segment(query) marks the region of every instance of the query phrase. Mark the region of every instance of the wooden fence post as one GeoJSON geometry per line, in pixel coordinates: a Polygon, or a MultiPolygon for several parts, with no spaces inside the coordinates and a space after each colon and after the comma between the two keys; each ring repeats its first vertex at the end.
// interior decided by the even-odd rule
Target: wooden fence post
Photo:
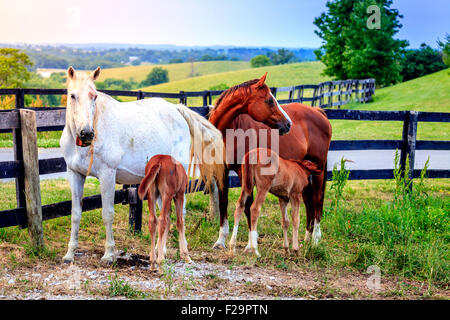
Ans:
{"type": "Polygon", "coordinates": [[[42,216],[42,210],[40,189],[39,166],[37,140],[36,113],[33,110],[20,109],[20,114],[21,130],[23,154],[24,172],[25,196],[28,228],[34,248],[44,247],[43,235],[42,216]]]}
{"type": "Polygon", "coordinates": [[[179,100],[180,105],[181,104],[185,104],[183,105],[187,106],[187,97],[185,96],[185,92],[183,91],[179,91],[179,94],[182,95],[179,100]]]}
{"type": "MultiPolygon", "coordinates": [[[[402,171],[406,169],[406,159],[409,155],[409,170],[408,175],[410,180],[413,180],[415,156],[417,130],[418,116],[418,111],[408,111],[404,121],[402,139],[403,143],[403,147],[401,152],[400,163],[400,167],[402,171]]],[[[412,182],[410,186],[412,187],[412,182]]]]}
{"type": "Polygon", "coordinates": [[[129,228],[131,232],[137,233],[141,233],[142,223],[142,209],[143,205],[142,200],[139,199],[137,191],[139,185],[132,185],[128,189],[128,201],[130,206],[129,209],[129,228]]]}
{"type": "MultiPolygon", "coordinates": [[[[15,179],[16,187],[16,197],[17,207],[26,207],[25,193],[24,192],[25,188],[24,175],[22,174],[15,179]]],[[[21,128],[13,129],[14,156],[14,160],[23,161],[23,152],[22,141],[21,128]]],[[[17,89],[18,91],[15,97],[15,109],[19,111],[22,108],[24,108],[24,94],[23,89],[17,89]]],[[[27,226],[26,224],[19,226],[22,228],[26,228],[27,226]]]]}

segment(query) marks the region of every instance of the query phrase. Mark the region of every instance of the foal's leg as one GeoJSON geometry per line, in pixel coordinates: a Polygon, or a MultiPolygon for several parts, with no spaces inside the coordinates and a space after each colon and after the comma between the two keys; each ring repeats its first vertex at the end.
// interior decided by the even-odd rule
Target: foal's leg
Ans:
{"type": "Polygon", "coordinates": [[[175,198],[175,203],[177,223],[177,228],[179,235],[179,246],[180,254],[181,258],[185,260],[187,264],[192,262],[192,261],[189,256],[189,255],[186,238],[185,237],[185,229],[183,213],[183,205],[185,197],[184,196],[184,190],[183,190],[177,194],[175,198]]]}
{"type": "Polygon", "coordinates": [[[157,262],[159,266],[165,258],[165,252],[166,242],[168,234],[170,223],[170,215],[171,197],[164,195],[162,198],[162,207],[160,213],[158,231],[158,251],[157,262]]]}
{"type": "Polygon", "coordinates": [[[291,214],[293,227],[292,240],[292,246],[294,251],[298,253],[299,247],[298,240],[299,220],[299,214],[300,198],[298,197],[295,197],[291,198],[291,214]]]}
{"type": "Polygon", "coordinates": [[[235,253],[235,248],[237,240],[237,236],[239,224],[240,219],[243,211],[244,211],[245,203],[248,197],[248,193],[247,195],[243,187],[239,198],[236,204],[236,207],[234,215],[234,223],[233,232],[229,243],[230,249],[230,253],[233,254],[235,253]]]}
{"type": "Polygon", "coordinates": [[[289,202],[284,200],[281,198],[279,198],[279,203],[281,211],[281,218],[283,233],[283,247],[286,253],[289,251],[288,231],[289,225],[289,221],[287,209],[288,205],[289,202]]]}
{"type": "Polygon", "coordinates": [[[105,263],[109,264],[115,261],[115,244],[113,236],[113,232],[112,228],[114,216],[114,204],[115,188],[116,170],[108,168],[100,171],[99,176],[101,193],[102,205],[102,215],[105,226],[106,232],[105,251],[104,256],[100,259],[105,263]]]}
{"type": "Polygon", "coordinates": [[[63,262],[68,263],[73,262],[74,258],[74,252],[78,245],[78,235],[80,222],[82,214],[82,205],[81,203],[82,199],[85,180],[86,177],[74,171],[67,167],[67,175],[69,182],[72,194],[72,202],[71,221],[72,223],[70,240],[68,246],[68,250],[66,254],[63,258],[63,262]]]}
{"type": "Polygon", "coordinates": [[[256,198],[250,209],[251,213],[251,228],[249,234],[249,242],[247,246],[244,251],[253,251],[257,257],[260,257],[260,254],[257,248],[257,241],[258,237],[257,228],[257,221],[259,217],[261,209],[266,197],[268,192],[270,188],[270,185],[266,187],[257,188],[257,193],[256,198]]]}
{"type": "Polygon", "coordinates": [[[154,194],[153,193],[152,195],[150,190],[147,195],[148,200],[149,214],[149,230],[151,238],[151,242],[150,259],[150,269],[153,270],[155,266],[156,261],[155,242],[156,232],[158,219],[156,215],[156,206],[154,194]]]}

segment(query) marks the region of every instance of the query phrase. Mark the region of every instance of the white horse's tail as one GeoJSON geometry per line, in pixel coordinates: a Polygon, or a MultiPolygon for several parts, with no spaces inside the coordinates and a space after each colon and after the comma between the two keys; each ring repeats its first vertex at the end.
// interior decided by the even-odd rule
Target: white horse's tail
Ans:
{"type": "Polygon", "coordinates": [[[206,188],[209,188],[211,182],[212,184],[215,178],[217,182],[220,190],[223,186],[223,181],[225,165],[225,149],[221,132],[211,123],[205,118],[183,105],[179,104],[175,106],[184,118],[189,126],[191,138],[191,154],[188,172],[188,175],[194,176],[195,169],[199,168],[200,174],[200,178],[205,184],[206,188]]]}

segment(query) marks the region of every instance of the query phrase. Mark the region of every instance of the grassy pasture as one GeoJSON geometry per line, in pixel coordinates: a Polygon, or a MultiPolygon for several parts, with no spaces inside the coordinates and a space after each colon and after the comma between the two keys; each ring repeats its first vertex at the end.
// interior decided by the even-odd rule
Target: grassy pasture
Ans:
{"type": "MultiPolygon", "coordinates": [[[[321,243],[317,248],[302,246],[298,254],[284,252],[282,246],[282,230],[280,224],[281,217],[276,196],[269,195],[264,204],[258,226],[260,238],[259,249],[262,257],[257,259],[242,252],[247,242],[248,231],[245,217],[241,221],[238,236],[237,254],[233,257],[224,252],[219,252],[211,249],[218,233],[218,220],[211,218],[208,212],[208,196],[201,193],[187,195],[186,234],[192,258],[207,254],[217,263],[223,263],[230,266],[251,266],[288,271],[323,272],[334,270],[364,274],[369,266],[376,265],[381,269],[382,277],[396,277],[402,281],[417,281],[425,286],[428,298],[433,296],[433,292],[445,290],[449,282],[449,244],[450,228],[449,211],[450,179],[428,179],[418,188],[414,198],[402,199],[393,180],[367,181],[349,181],[339,196],[336,190],[336,182],[328,182],[324,214],[321,225],[323,236],[321,243]]],[[[44,222],[44,238],[47,246],[45,251],[38,253],[31,248],[27,231],[16,227],[0,229],[0,267],[16,267],[31,266],[37,261],[58,265],[67,248],[71,224],[69,216],[44,222]]],[[[115,205],[114,233],[117,249],[136,254],[148,255],[150,239],[147,227],[148,217],[147,203],[144,203],[142,234],[134,235],[128,231],[128,206],[115,205]]],[[[79,234],[80,248],[89,255],[102,252],[105,238],[105,232],[100,209],[83,213],[79,234]]],[[[60,179],[41,181],[42,203],[46,204],[70,199],[70,191],[67,181],[60,179]]],[[[15,207],[15,183],[2,183],[0,210],[15,207]]],[[[169,259],[179,259],[176,228],[172,226],[168,245],[169,259]]],[[[239,195],[240,187],[230,190],[229,218],[232,229],[235,203],[239,195]]],[[[92,195],[100,192],[98,181],[89,178],[85,187],[85,195],[92,195]]],[[[300,217],[300,240],[305,229],[305,210],[301,206],[300,217]]],[[[402,297],[403,292],[396,292],[397,297],[402,297]]],[[[415,180],[415,186],[420,185],[420,181],[415,180]]],[[[292,229],[288,231],[290,242],[292,229]]],[[[385,294],[393,294],[390,288],[385,294]]]]}

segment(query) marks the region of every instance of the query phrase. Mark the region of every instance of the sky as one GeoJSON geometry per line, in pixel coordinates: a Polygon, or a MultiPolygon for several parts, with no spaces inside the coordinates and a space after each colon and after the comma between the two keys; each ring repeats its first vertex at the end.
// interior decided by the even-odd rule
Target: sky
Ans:
{"type": "MultiPolygon", "coordinates": [[[[129,0],[125,1],[111,0],[0,0],[0,43],[120,43],[143,44],[169,44],[193,46],[231,45],[236,46],[247,46],[304,47],[315,48],[321,46],[321,40],[314,32],[313,20],[326,10],[326,0],[155,0],[129,0]]],[[[446,33],[450,33],[450,0],[394,0],[393,7],[398,9],[404,17],[401,21],[403,27],[395,37],[408,40],[411,47],[416,48],[423,42],[435,47],[437,39],[444,39],[446,33]]]]}

